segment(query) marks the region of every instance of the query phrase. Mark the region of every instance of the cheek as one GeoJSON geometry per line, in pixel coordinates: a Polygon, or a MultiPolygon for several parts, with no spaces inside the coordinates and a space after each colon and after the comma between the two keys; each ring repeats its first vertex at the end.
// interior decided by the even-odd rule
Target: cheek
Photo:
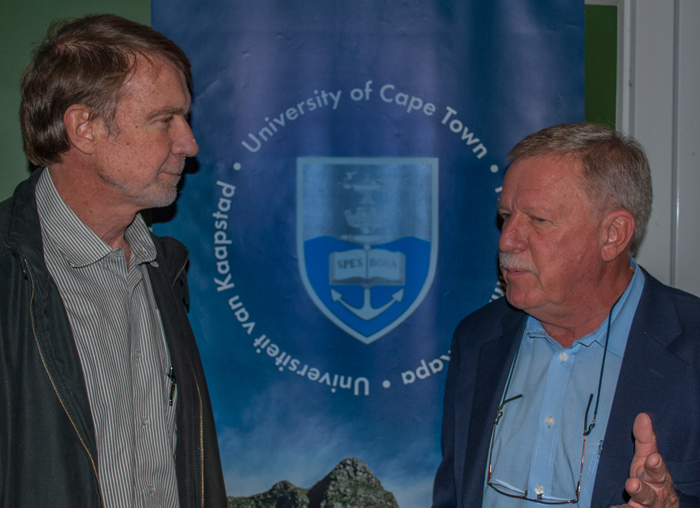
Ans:
{"type": "Polygon", "coordinates": [[[561,243],[557,242],[548,242],[535,245],[531,245],[530,254],[535,272],[540,285],[545,288],[557,286],[561,281],[566,279],[576,262],[573,258],[574,253],[563,247],[561,243]]]}
{"type": "Polygon", "coordinates": [[[580,230],[580,234],[569,239],[568,244],[570,246],[567,250],[568,254],[568,259],[572,267],[584,270],[591,267],[597,257],[598,253],[597,237],[594,232],[588,231],[583,226],[580,230]]]}
{"type": "Polygon", "coordinates": [[[540,261],[540,281],[543,286],[557,292],[565,292],[570,288],[578,285],[580,280],[589,276],[595,269],[595,257],[590,245],[580,242],[580,238],[572,238],[552,250],[546,260],[540,261]]]}
{"type": "Polygon", "coordinates": [[[172,150],[173,144],[171,137],[167,135],[162,135],[157,140],[153,140],[148,148],[151,152],[154,158],[159,158],[162,162],[173,156],[172,150]]]}
{"type": "Polygon", "coordinates": [[[171,153],[169,140],[158,138],[156,139],[144,140],[139,146],[138,151],[140,154],[139,158],[142,162],[143,167],[148,170],[155,171],[159,169],[171,156],[171,153]]]}

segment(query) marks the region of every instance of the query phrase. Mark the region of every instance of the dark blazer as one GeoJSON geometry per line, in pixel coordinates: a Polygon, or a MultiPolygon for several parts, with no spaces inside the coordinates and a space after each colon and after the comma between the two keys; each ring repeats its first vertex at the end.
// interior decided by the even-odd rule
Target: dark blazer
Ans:
{"type": "MultiPolygon", "coordinates": [[[[700,507],[700,299],[664,285],[644,271],[645,285],[631,328],[620,372],[596,477],[591,506],[596,508],[624,504],[627,499],[624,488],[634,453],[633,422],[639,412],[648,413],[652,418],[659,448],[672,477],[683,507],[700,507]]],[[[525,313],[509,306],[504,297],[470,314],[458,325],[453,339],[445,392],[442,437],[443,459],[435,477],[433,508],[474,508],[481,507],[489,443],[498,405],[527,317],[525,313]]]]}

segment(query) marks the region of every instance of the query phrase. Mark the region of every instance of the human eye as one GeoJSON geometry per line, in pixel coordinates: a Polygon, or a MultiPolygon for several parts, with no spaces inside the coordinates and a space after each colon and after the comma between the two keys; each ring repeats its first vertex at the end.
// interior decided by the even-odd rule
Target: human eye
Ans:
{"type": "Polygon", "coordinates": [[[511,215],[510,213],[503,210],[499,210],[498,212],[497,221],[497,225],[500,231],[501,230],[502,230],[504,226],[508,221],[511,215]]]}

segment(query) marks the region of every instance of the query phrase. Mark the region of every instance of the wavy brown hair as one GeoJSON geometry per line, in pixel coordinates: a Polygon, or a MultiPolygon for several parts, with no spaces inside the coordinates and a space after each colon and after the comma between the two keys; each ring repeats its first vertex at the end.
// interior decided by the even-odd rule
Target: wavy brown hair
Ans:
{"type": "Polygon", "coordinates": [[[139,56],[154,64],[154,59],[161,59],[172,64],[185,75],[189,89],[192,84],[191,65],[184,52],[170,39],[148,26],[112,14],[103,14],[68,20],[60,20],[51,24],[43,41],[36,49],[22,76],[20,116],[25,152],[29,160],[36,165],[45,166],[58,162],[70,146],[63,119],[64,114],[71,105],[78,104],[90,107],[93,117],[101,117],[111,132],[123,83],[133,71],[139,56]]]}

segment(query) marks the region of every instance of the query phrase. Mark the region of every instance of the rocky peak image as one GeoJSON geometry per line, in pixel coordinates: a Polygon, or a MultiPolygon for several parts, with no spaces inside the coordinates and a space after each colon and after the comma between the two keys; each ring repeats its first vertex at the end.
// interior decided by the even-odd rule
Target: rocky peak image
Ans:
{"type": "Polygon", "coordinates": [[[300,488],[285,480],[277,483],[267,492],[247,497],[228,497],[228,508],[399,508],[397,503],[392,493],[385,490],[369,468],[362,460],[355,458],[345,458],[326,476],[309,489],[300,488]]]}

